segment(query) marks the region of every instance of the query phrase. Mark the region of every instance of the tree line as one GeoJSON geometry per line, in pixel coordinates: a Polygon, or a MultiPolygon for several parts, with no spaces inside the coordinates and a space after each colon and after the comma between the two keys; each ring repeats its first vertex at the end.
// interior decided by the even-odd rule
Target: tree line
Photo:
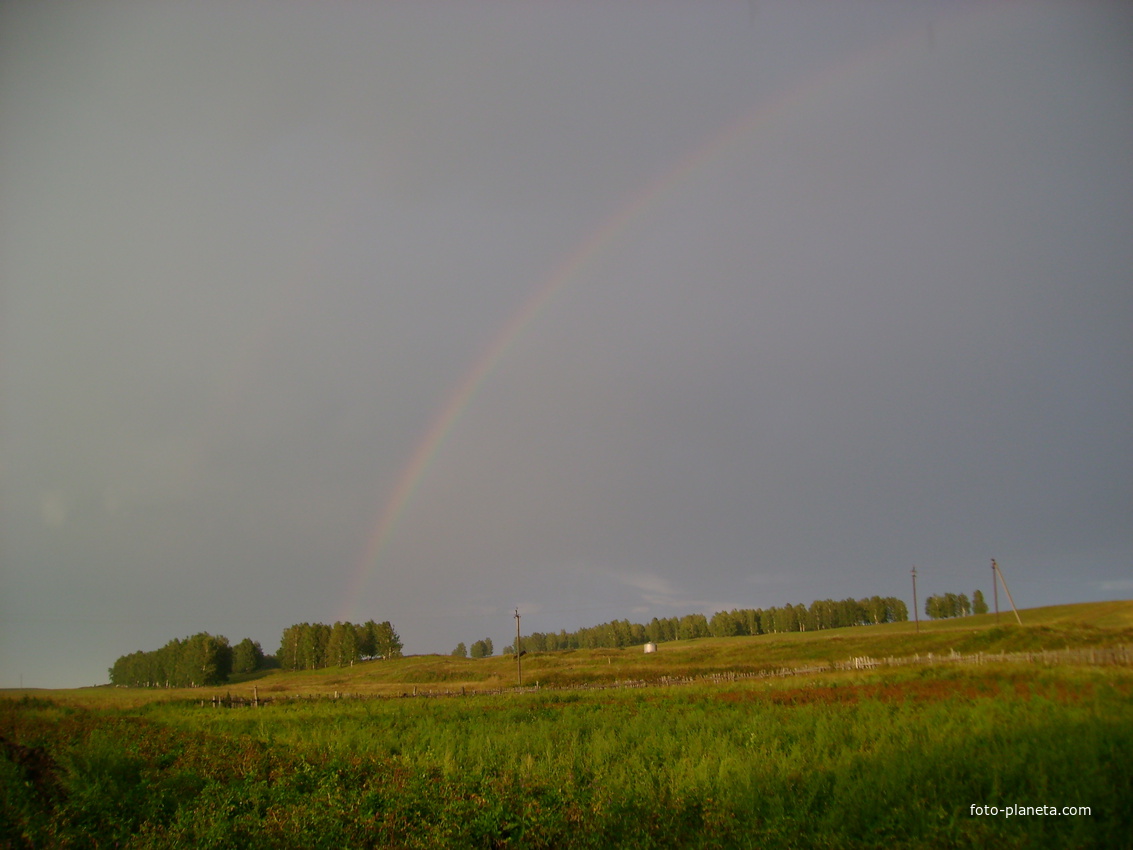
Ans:
{"type": "Polygon", "coordinates": [[[265,665],[265,656],[259,643],[245,638],[233,648],[226,637],[203,632],[183,639],[174,639],[158,650],[135,652],[118,658],[109,670],[110,683],[135,687],[196,687],[220,684],[227,681],[230,675],[253,672],[265,665]]]}
{"type": "Polygon", "coordinates": [[[480,658],[491,657],[494,653],[494,646],[493,642],[489,637],[473,642],[470,650],[463,642],[459,642],[451,653],[453,657],[467,658],[469,655],[473,658],[480,658]]]}
{"type": "MultiPolygon", "coordinates": [[[[799,604],[759,609],[737,609],[716,612],[710,619],[702,614],[690,614],[679,617],[654,618],[647,624],[616,620],[571,632],[562,629],[557,633],[534,632],[521,638],[522,649],[526,651],[551,651],[573,649],[614,648],[704,637],[721,637],[804,631],[908,621],[907,605],[899,598],[874,596],[862,599],[816,600],[809,607],[799,604]]],[[[515,654],[515,647],[510,645],[503,650],[504,654],[515,654]]],[[[452,654],[458,655],[463,643],[452,654]]]]}
{"type": "MultiPolygon", "coordinates": [[[[139,687],[192,687],[221,684],[232,674],[246,674],[271,665],[290,670],[307,670],[335,666],[348,667],[357,661],[401,657],[404,645],[390,621],[358,623],[297,623],[283,630],[277,656],[265,656],[259,644],[246,637],[233,648],[226,637],[203,632],[183,639],[174,639],[157,651],[141,651],[120,657],[109,670],[111,683],[139,687]]],[[[809,607],[800,604],[715,612],[710,619],[702,614],[653,619],[646,624],[617,620],[568,632],[534,632],[520,639],[524,651],[551,651],[575,649],[614,648],[712,636],[722,637],[808,631],[909,620],[906,604],[896,597],[874,597],[814,600],[809,607]]],[[[971,600],[964,594],[947,593],[930,596],[925,603],[925,614],[932,619],[987,613],[988,608],[981,591],[976,589],[971,600]]],[[[462,641],[451,653],[455,657],[489,658],[495,651],[490,637],[472,642],[470,651],[462,641]]],[[[510,644],[502,652],[514,655],[516,648],[510,644]]]]}
{"type": "Polygon", "coordinates": [[[932,619],[937,619],[988,613],[988,607],[981,590],[976,589],[971,600],[964,594],[949,593],[932,595],[925,600],[925,614],[932,619]]]}
{"type": "Polygon", "coordinates": [[[119,657],[109,671],[111,684],[135,687],[197,687],[224,684],[232,674],[246,674],[270,667],[282,667],[289,670],[313,669],[330,666],[348,666],[358,661],[401,656],[403,648],[401,639],[389,621],[378,623],[371,620],[363,624],[336,622],[333,626],[320,623],[303,623],[290,626],[283,631],[280,648],[276,656],[265,655],[259,643],[246,638],[232,647],[227,637],[204,632],[182,639],[173,639],[158,650],[136,652],[119,657]]]}
{"type": "Polygon", "coordinates": [[[860,599],[848,598],[841,600],[826,599],[813,601],[809,607],[799,604],[763,609],[738,609],[716,612],[709,622],[710,634],[715,637],[806,631],[908,621],[908,610],[904,601],[894,597],[875,596],[860,599]]]}
{"type": "Polygon", "coordinates": [[[331,625],[320,623],[303,623],[290,626],[283,631],[277,657],[281,668],[291,670],[307,670],[333,666],[350,666],[357,661],[401,657],[403,648],[401,639],[389,621],[377,622],[370,620],[363,624],[338,621],[331,625]]]}

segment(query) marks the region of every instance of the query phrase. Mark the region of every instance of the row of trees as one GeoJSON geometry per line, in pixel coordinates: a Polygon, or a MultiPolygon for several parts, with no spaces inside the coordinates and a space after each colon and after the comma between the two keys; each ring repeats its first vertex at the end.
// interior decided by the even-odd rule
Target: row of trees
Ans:
{"type": "Polygon", "coordinates": [[[403,649],[402,641],[389,621],[377,622],[370,620],[363,624],[338,621],[332,625],[320,623],[303,623],[290,626],[283,631],[277,656],[281,668],[291,670],[315,669],[332,666],[347,667],[358,661],[382,658],[400,657],[403,649]]]}
{"type": "MultiPolygon", "coordinates": [[[[645,644],[649,641],[657,642],[706,636],[710,634],[707,618],[701,614],[691,614],[683,617],[655,618],[648,624],[632,623],[627,620],[616,620],[570,632],[561,629],[558,633],[546,633],[536,632],[521,638],[522,648],[527,651],[551,651],[576,649],[613,648],[645,644]]],[[[504,654],[514,654],[515,649],[512,644],[504,649],[504,654]]]]}
{"type": "Polygon", "coordinates": [[[908,609],[903,601],[894,597],[881,597],[876,595],[868,598],[835,600],[831,599],[813,601],[809,607],[799,604],[763,609],[738,609],[716,612],[709,623],[710,634],[715,637],[806,631],[908,621],[908,609]]]}
{"type": "Polygon", "coordinates": [[[945,593],[931,596],[926,599],[925,612],[928,617],[937,619],[988,613],[988,607],[981,590],[976,589],[971,600],[964,594],[945,593]]]}
{"type": "MultiPolygon", "coordinates": [[[[524,650],[531,651],[550,651],[586,648],[614,648],[711,636],[720,637],[802,631],[908,621],[907,605],[899,598],[874,596],[862,599],[816,600],[808,607],[800,604],[762,609],[736,609],[716,612],[710,619],[701,614],[691,614],[680,617],[654,618],[647,624],[632,623],[627,620],[617,620],[571,632],[545,633],[535,632],[520,639],[524,650]]],[[[503,654],[514,654],[515,646],[507,646],[503,654]]],[[[453,654],[459,654],[462,643],[453,654]]]]}
{"type": "Polygon", "coordinates": [[[183,639],[174,639],[158,650],[135,652],[118,658],[109,670],[111,684],[138,687],[194,687],[214,685],[226,682],[232,673],[240,674],[253,672],[265,665],[265,656],[258,642],[245,638],[233,648],[226,637],[203,632],[183,639]]]}
{"type": "Polygon", "coordinates": [[[137,652],[118,658],[109,670],[111,684],[139,687],[196,687],[223,684],[233,674],[247,674],[269,666],[280,666],[289,670],[313,669],[335,665],[348,666],[357,661],[401,656],[403,647],[401,639],[389,621],[378,623],[372,620],[360,625],[339,621],[333,625],[304,623],[291,626],[284,630],[278,655],[266,657],[259,643],[246,638],[233,647],[225,636],[204,632],[182,639],[174,639],[158,650],[137,652]]]}
{"type": "Polygon", "coordinates": [[[491,657],[494,653],[494,646],[493,642],[489,637],[473,642],[470,652],[463,642],[459,642],[451,654],[454,657],[467,658],[465,657],[480,658],[491,657]]]}

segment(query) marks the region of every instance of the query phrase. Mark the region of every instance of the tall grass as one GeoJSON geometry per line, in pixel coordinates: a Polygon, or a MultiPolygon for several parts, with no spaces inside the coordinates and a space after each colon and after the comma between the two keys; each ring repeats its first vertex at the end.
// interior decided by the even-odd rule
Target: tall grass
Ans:
{"type": "Polygon", "coordinates": [[[201,846],[610,847],[1128,846],[1133,829],[1133,675],[1119,671],[982,669],[829,676],[804,684],[739,683],[725,686],[422,699],[294,701],[255,709],[215,709],[166,703],[125,711],[90,711],[47,704],[0,702],[0,736],[9,743],[0,762],[0,846],[201,846]],[[972,817],[970,805],[1089,805],[1087,817],[972,817]]]}

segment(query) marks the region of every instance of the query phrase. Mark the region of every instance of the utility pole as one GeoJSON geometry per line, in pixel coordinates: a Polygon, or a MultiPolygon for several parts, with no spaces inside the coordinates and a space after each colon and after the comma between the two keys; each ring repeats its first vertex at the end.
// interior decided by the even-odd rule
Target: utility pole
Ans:
{"type": "Polygon", "coordinates": [[[1022,626],[1022,621],[1012,596],[1000,569],[994,559],[992,561],[993,569],[996,573],[1005,590],[1014,613],[1018,624],[1022,626]]]}
{"type": "Polygon", "coordinates": [[[993,574],[993,590],[996,619],[997,625],[999,622],[998,588],[998,571],[995,559],[991,559],[991,567],[993,574]]]}
{"type": "Polygon", "coordinates": [[[516,629],[516,638],[514,647],[517,664],[517,685],[521,687],[522,685],[521,658],[520,639],[520,616],[517,607],[515,611],[516,629]]]}
{"type": "Polygon", "coordinates": [[[917,574],[915,564],[911,571],[913,587],[913,597],[914,605],[913,605],[916,624],[916,630],[919,634],[919,614],[916,587],[916,580],[917,574]]]}

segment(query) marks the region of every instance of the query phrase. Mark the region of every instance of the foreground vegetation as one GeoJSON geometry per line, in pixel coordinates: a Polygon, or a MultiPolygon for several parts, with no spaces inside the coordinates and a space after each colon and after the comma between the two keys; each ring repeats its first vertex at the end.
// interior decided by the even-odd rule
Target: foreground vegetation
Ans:
{"type": "Polygon", "coordinates": [[[246,847],[610,847],[1125,846],[1133,829],[1133,677],[1126,671],[1031,669],[928,670],[901,673],[828,676],[812,682],[425,699],[299,700],[253,709],[211,709],[192,703],[153,703],[137,710],[96,709],[32,700],[2,702],[0,725],[7,757],[0,761],[0,841],[10,846],[246,847]],[[971,805],[1089,806],[1088,816],[979,817],[970,815],[971,805]]]}
{"type": "MultiPolygon", "coordinates": [[[[341,671],[273,672],[247,684],[277,698],[257,708],[216,708],[198,692],[89,689],[43,698],[0,699],[0,847],[790,847],[1129,846],[1133,823],[1133,672],[1128,668],[989,664],[975,666],[938,665],[601,690],[547,690],[441,697],[379,698],[315,696],[341,671]],[[1003,815],[1012,806],[1089,807],[1089,814],[1003,815]],[[269,690],[272,682],[315,682],[300,700],[269,690]],[[998,806],[1000,815],[972,815],[972,806],[998,806]]],[[[846,631],[840,641],[803,636],[745,640],[791,665],[834,656],[891,627],[890,642],[872,645],[877,656],[973,641],[993,649],[1104,645],[1128,637],[1129,606],[1108,611],[1108,628],[1081,626],[1070,612],[1051,611],[1034,626],[905,630],[906,623],[846,631]]],[[[656,657],[605,650],[535,656],[543,675],[593,682],[620,666],[623,673],[653,663],[652,674],[721,669],[751,651],[737,638],[674,644],[656,657]]],[[[372,665],[385,676],[437,676],[495,669],[502,659],[409,658],[372,665]]],[[[381,684],[411,694],[407,681],[381,684]]],[[[356,689],[369,673],[341,683],[356,689]]]]}

